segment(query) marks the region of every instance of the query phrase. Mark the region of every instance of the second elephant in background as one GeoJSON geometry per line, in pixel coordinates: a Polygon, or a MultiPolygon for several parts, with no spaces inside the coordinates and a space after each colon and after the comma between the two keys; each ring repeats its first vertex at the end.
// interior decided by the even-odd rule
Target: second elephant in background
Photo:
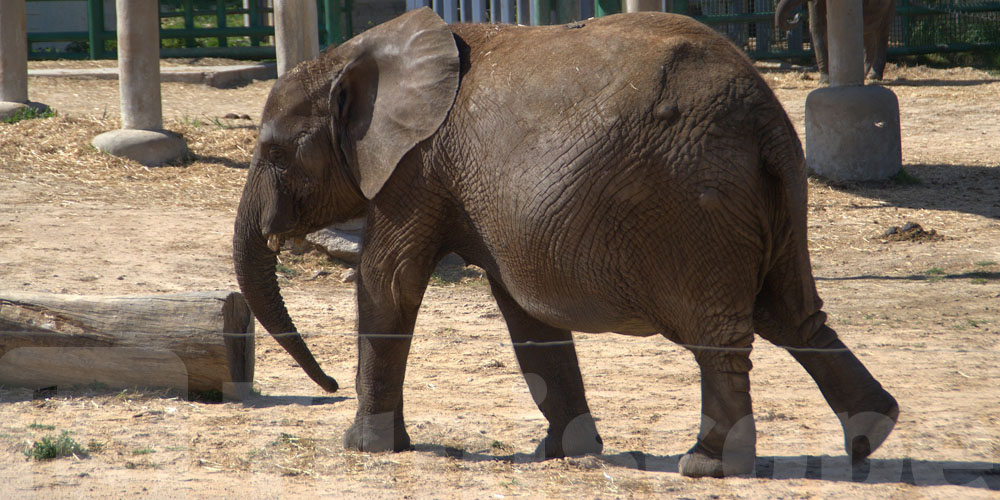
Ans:
{"type": "MultiPolygon", "coordinates": [[[[883,76],[890,32],[895,11],[895,0],[863,0],[863,29],[865,56],[865,75],[872,80],[882,80],[883,76]]],[[[822,82],[828,82],[829,76],[826,0],[809,0],[809,25],[812,43],[822,82]]],[[[798,16],[789,21],[789,12],[804,0],[781,0],[776,7],[775,24],[780,30],[788,30],[799,24],[798,16]]]]}

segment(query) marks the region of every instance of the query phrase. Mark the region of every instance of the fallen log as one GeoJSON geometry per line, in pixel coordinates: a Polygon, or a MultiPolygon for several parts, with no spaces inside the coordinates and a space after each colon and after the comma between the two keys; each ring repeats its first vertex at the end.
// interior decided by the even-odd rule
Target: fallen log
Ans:
{"type": "Polygon", "coordinates": [[[168,387],[191,393],[209,393],[219,391],[227,398],[244,399],[252,386],[254,371],[254,323],[252,314],[241,294],[232,292],[204,292],[141,296],[110,297],[11,292],[0,291],[0,385],[13,385],[37,389],[53,386],[87,385],[96,383],[118,388],[141,387],[168,387]]]}

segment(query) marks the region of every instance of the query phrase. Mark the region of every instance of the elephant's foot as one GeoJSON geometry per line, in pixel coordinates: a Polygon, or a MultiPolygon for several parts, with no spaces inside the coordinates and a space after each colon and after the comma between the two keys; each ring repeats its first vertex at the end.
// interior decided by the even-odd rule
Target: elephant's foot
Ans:
{"type": "Polygon", "coordinates": [[[829,75],[830,74],[821,72],[819,78],[819,83],[821,84],[828,85],[830,81],[829,75]]]}
{"type": "Polygon", "coordinates": [[[878,82],[881,82],[883,79],[883,74],[881,73],[876,73],[873,69],[867,76],[867,80],[878,82]]]}
{"type": "Polygon", "coordinates": [[[587,413],[578,416],[567,425],[561,433],[555,431],[550,427],[549,432],[535,450],[535,456],[540,459],[559,458],[569,456],[580,456],[590,454],[600,454],[603,450],[603,441],[596,428],[596,424],[591,414],[587,413]]]}
{"type": "Polygon", "coordinates": [[[748,352],[729,352],[709,350],[700,350],[695,353],[701,372],[702,413],[700,430],[695,445],[680,459],[679,470],[681,474],[690,477],[722,477],[747,474],[754,470],[756,451],[756,431],[752,411],[749,374],[751,367],[748,352]]]}
{"type": "Polygon", "coordinates": [[[391,413],[376,415],[357,416],[355,421],[344,434],[343,442],[345,448],[368,452],[397,451],[403,451],[412,449],[410,438],[402,422],[396,420],[391,413]]]}
{"type": "Polygon", "coordinates": [[[857,464],[865,459],[883,443],[893,429],[898,419],[899,409],[897,402],[889,393],[879,388],[880,394],[876,395],[871,410],[849,414],[844,413],[838,414],[844,430],[845,442],[845,450],[851,458],[853,464],[857,464]]]}
{"type": "Polygon", "coordinates": [[[755,462],[755,456],[754,452],[744,453],[726,452],[723,457],[712,456],[701,444],[697,444],[679,459],[679,472],[684,476],[696,478],[705,477],[713,477],[718,478],[751,474],[754,470],[755,462]]]}

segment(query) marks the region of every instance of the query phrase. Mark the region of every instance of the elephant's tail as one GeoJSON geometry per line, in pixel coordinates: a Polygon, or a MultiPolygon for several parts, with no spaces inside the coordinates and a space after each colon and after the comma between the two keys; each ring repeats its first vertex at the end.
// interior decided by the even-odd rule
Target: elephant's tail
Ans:
{"type": "Polygon", "coordinates": [[[758,308],[766,303],[771,313],[766,326],[755,313],[755,319],[760,333],[762,328],[771,332],[779,338],[803,327],[810,316],[821,310],[822,304],[815,287],[808,250],[807,219],[808,172],[800,140],[790,120],[779,104],[765,107],[755,114],[758,120],[756,129],[760,146],[760,161],[768,176],[769,199],[772,200],[769,217],[771,252],[762,270],[762,287],[757,302],[758,308]]]}

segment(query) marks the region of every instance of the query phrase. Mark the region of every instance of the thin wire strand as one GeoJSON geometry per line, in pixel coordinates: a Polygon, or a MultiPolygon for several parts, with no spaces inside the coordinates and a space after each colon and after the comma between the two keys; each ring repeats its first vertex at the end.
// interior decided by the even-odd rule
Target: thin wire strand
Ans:
{"type": "MultiPolygon", "coordinates": [[[[765,348],[772,347],[785,350],[792,353],[810,353],[833,354],[845,352],[869,352],[876,351],[885,352],[889,351],[918,353],[957,353],[986,352],[1000,352],[1000,348],[990,349],[920,349],[904,346],[891,346],[840,348],[789,347],[766,343],[765,348]]],[[[377,334],[360,334],[349,332],[326,332],[322,333],[294,332],[271,334],[261,332],[249,333],[231,333],[225,332],[220,335],[229,338],[254,338],[300,336],[305,339],[328,336],[353,338],[412,340],[420,335],[387,333],[377,334]]],[[[499,346],[522,347],[540,348],[574,346],[580,344],[607,342],[608,339],[578,339],[555,341],[534,341],[520,342],[498,341],[499,346]]],[[[671,344],[694,351],[707,351],[751,353],[754,347],[736,347],[690,344],[671,342],[671,344]]],[[[32,331],[5,331],[6,335],[35,335],[46,332],[32,331]]],[[[130,335],[151,335],[144,332],[126,332],[130,335]]]]}

